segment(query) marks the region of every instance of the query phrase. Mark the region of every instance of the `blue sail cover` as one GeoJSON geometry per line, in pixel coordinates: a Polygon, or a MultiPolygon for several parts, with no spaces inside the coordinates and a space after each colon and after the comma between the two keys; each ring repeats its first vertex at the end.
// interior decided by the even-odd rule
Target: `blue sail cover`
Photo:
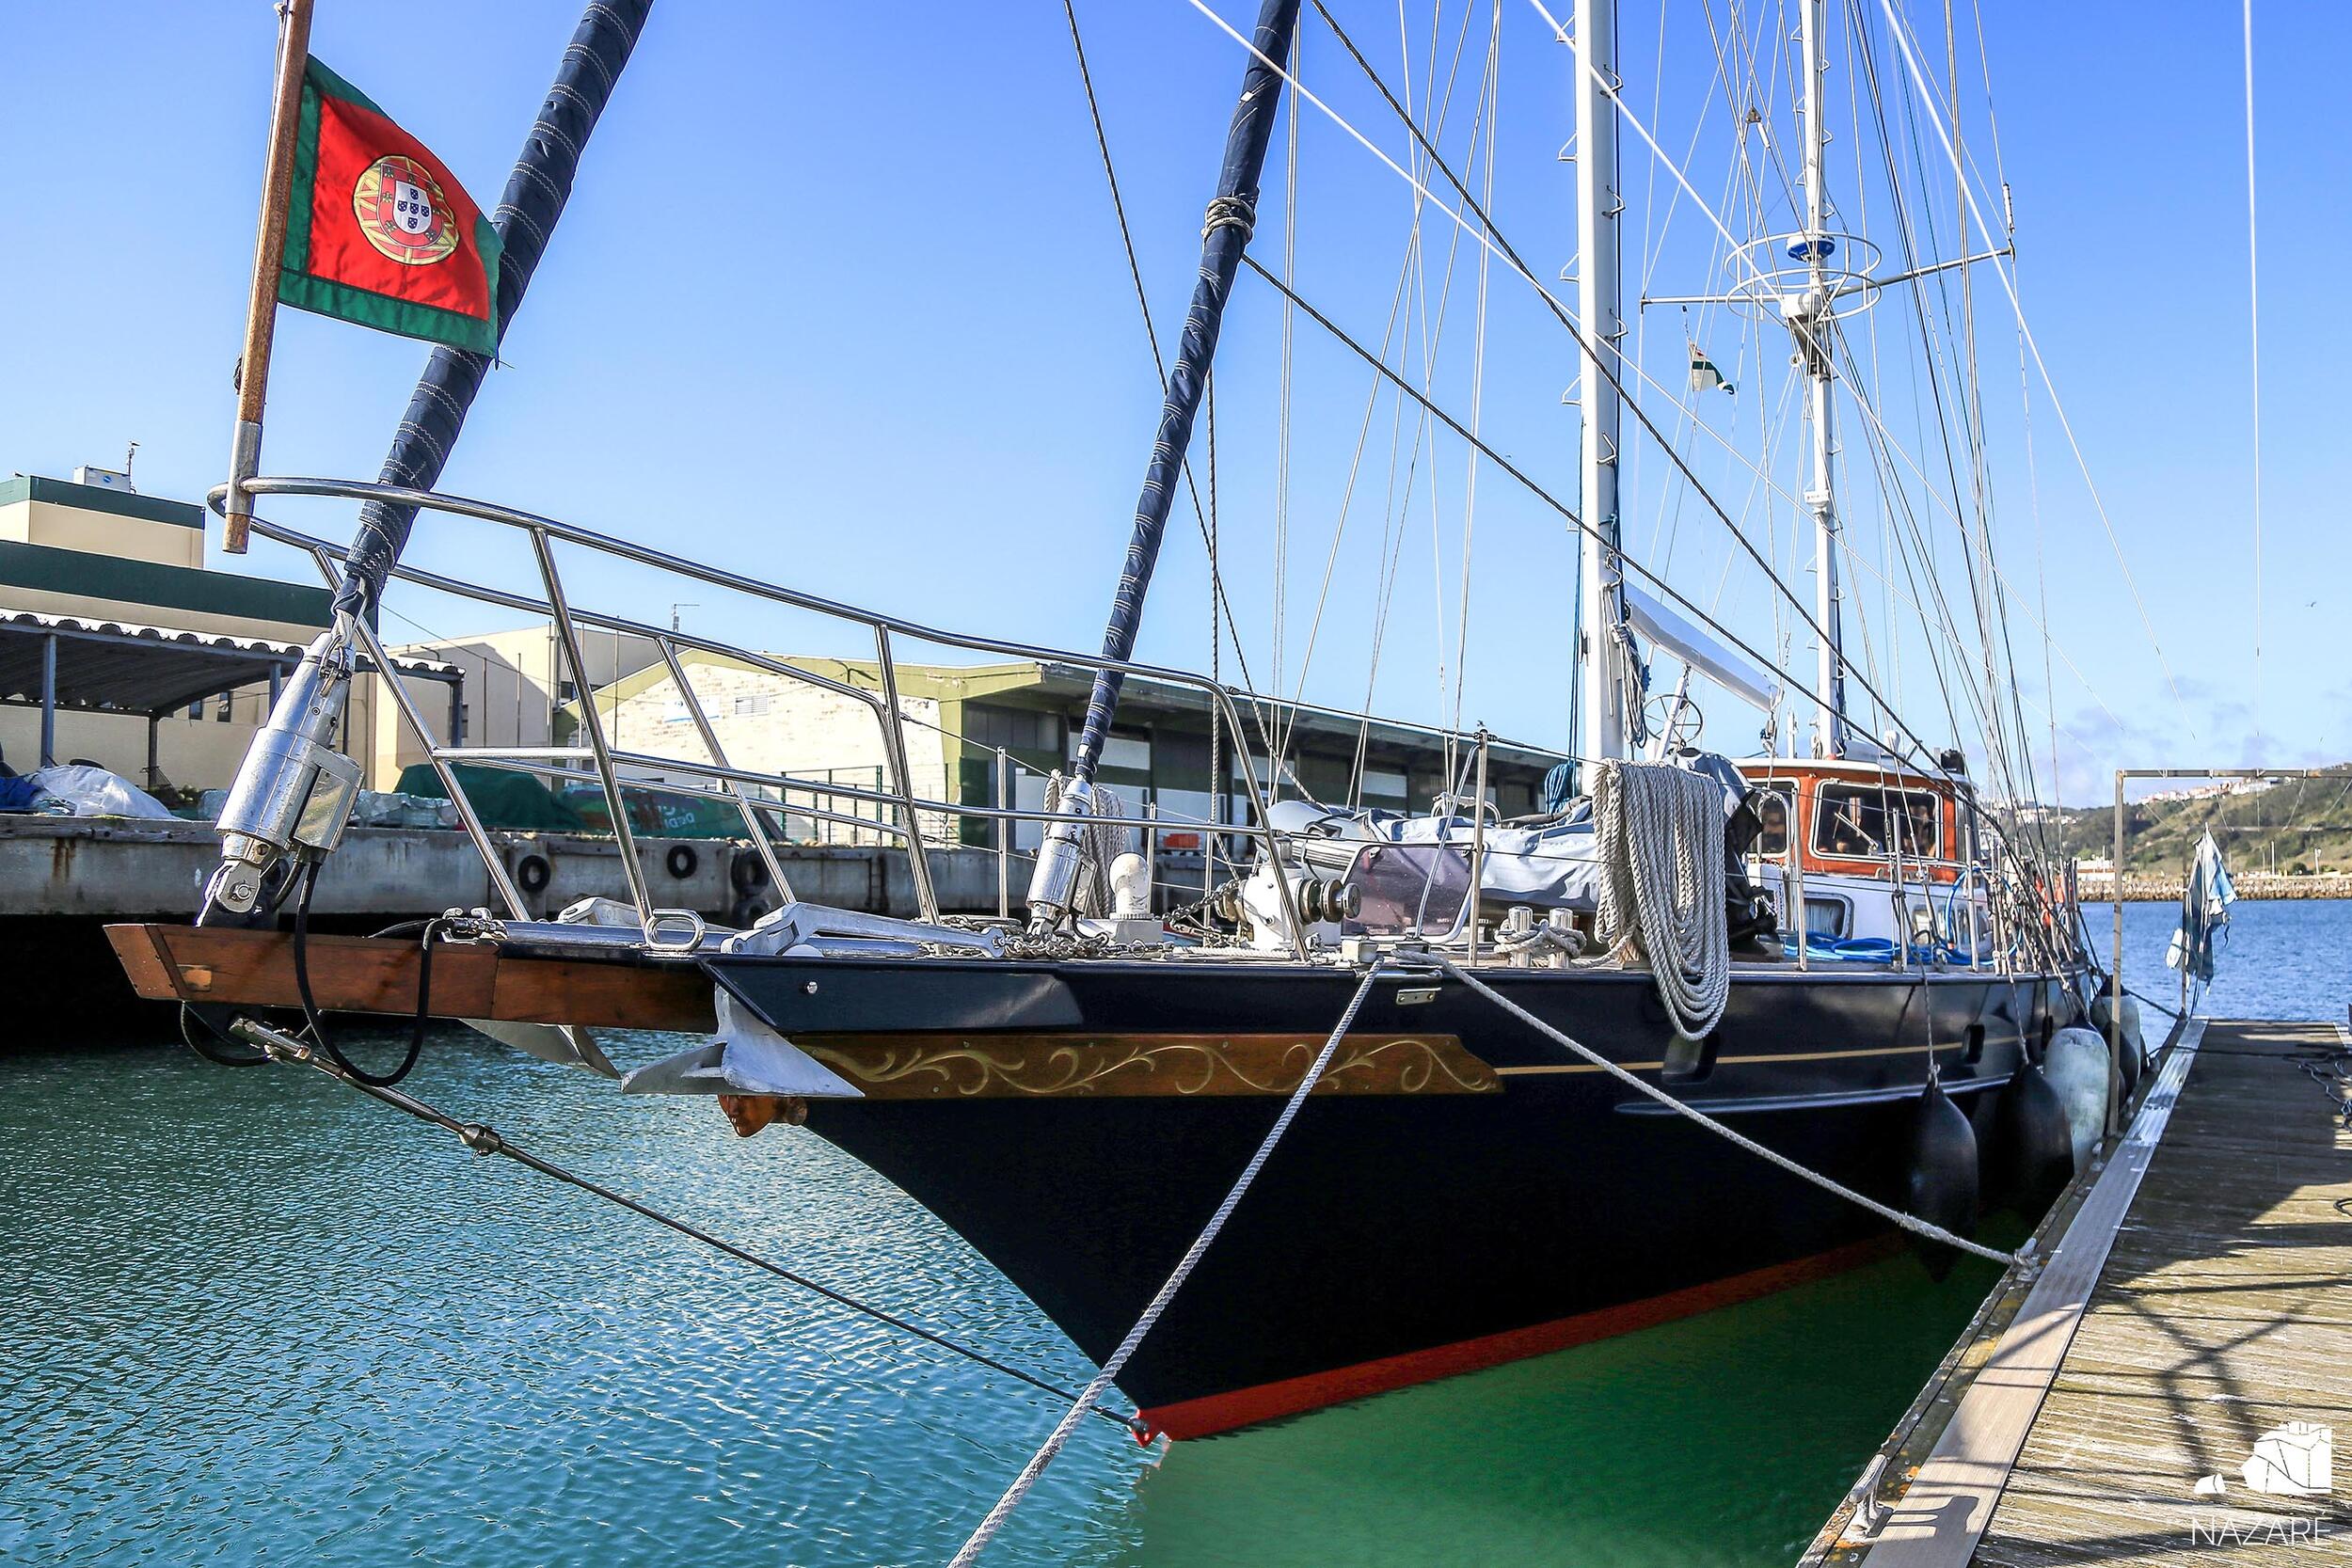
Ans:
{"type": "Polygon", "coordinates": [[[2217,844],[2209,832],[2202,835],[2196,849],[2184,893],[2180,925],[2169,945],[2165,962],[2202,985],[2209,985],[2215,976],[2217,949],[2230,923],[2229,908],[2237,897],[2217,844]]]}

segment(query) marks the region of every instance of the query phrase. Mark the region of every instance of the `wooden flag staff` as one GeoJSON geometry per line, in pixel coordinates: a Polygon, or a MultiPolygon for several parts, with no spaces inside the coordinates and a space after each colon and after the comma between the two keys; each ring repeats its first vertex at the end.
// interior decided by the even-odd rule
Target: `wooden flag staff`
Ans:
{"type": "Polygon", "coordinates": [[[225,549],[233,555],[246,552],[252,505],[244,483],[258,475],[263,414],[291,192],[294,147],[310,32],[311,0],[281,0],[268,153],[243,349],[238,370],[238,408],[227,494],[225,549]]]}

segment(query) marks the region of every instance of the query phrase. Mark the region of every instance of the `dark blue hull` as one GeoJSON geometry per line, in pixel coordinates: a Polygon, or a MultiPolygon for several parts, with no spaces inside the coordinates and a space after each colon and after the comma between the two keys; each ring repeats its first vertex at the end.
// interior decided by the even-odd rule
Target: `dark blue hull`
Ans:
{"type": "MultiPolygon", "coordinates": [[[[1195,1435],[1612,1333],[1750,1295],[1863,1257],[1891,1234],[1884,1223],[1656,1106],[1457,985],[1417,974],[1381,982],[1358,1021],[1359,1031],[1454,1035],[1500,1074],[1499,1094],[1316,1096],[1307,1105],[1221,1236],[1120,1380],[1161,1429],[1195,1435]]],[[[1488,970],[1490,983],[1576,1038],[1772,1148],[1885,1201],[1902,1203],[1916,1106],[1932,1053],[1947,1093],[1974,1113],[2063,1019],[2058,980],[1825,967],[1741,970],[1724,1022],[1703,1048],[1677,1054],[1651,980],[1643,973],[1488,970]]],[[[1277,1113],[1277,1098],[1169,1097],[818,1101],[808,1125],[897,1183],[964,1236],[1099,1361],[1118,1343],[1215,1209],[1277,1113]]],[[[879,1027],[1125,1033],[1234,1030],[1327,1033],[1360,976],[1332,968],[1096,961],[1026,966],[933,959],[860,962],[717,959],[719,978],[784,1033],[832,1034],[855,1018],[879,1027]]]]}

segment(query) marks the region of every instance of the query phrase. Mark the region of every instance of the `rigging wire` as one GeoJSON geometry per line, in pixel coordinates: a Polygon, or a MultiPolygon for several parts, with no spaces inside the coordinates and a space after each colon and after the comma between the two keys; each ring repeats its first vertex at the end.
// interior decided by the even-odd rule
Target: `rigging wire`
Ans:
{"type": "MultiPolygon", "coordinates": [[[[1479,451],[1473,445],[1467,454],[1453,691],[1449,726],[1458,733],[1462,724],[1470,605],[1479,451]]],[[[1500,53],[1502,0],[1492,0],[1490,34],[1482,107],[1486,121],[1486,159],[1482,206],[1491,209],[1499,136],[1500,53]]],[[[1470,422],[1473,435],[1481,428],[1486,377],[1486,320],[1491,251],[1484,246],[1478,251],[1475,285],[1470,422]]]]}
{"type": "MultiPolygon", "coordinates": [[[[1739,547],[1769,579],[1799,619],[1819,637],[1825,636],[1813,615],[1771,562],[1748,540],[1641,403],[1626,392],[1623,379],[1606,362],[1571,314],[1533,274],[1494,224],[1461,178],[1453,171],[1325,7],[1316,0],[1316,10],[1377,89],[1385,102],[1462,199],[1465,209],[1476,214],[1482,229],[1472,230],[1470,220],[1435,198],[1425,185],[1311,90],[1297,87],[1298,97],[1311,103],[1421,195],[1529,282],[1569,337],[1584,351],[1585,360],[1615,388],[1641,427],[1721,522],[1739,547]]],[[[1286,293],[1315,321],[1420,403],[1457,436],[1470,439],[1467,427],[1407,383],[1252,258],[1244,257],[1245,264],[1270,285],[1286,293]]],[[[1632,558],[1622,558],[1624,565],[1656,585],[1667,596],[1723,635],[1734,647],[1789,680],[1778,662],[1756,652],[1754,646],[1632,558]]],[[[1870,680],[1858,678],[1856,683],[1896,725],[1888,739],[1898,733],[1910,743],[1922,769],[1951,779],[1939,755],[1917,733],[1870,680]]],[[[1485,455],[1583,531],[1594,531],[1575,514],[1487,447],[1485,455]]],[[[1187,2],[1246,51],[1295,84],[1294,79],[1200,0],[1187,2]]],[[[1627,365],[1635,377],[1656,388],[1659,384],[1637,365],[1627,365]]],[[[1677,171],[1677,179],[1687,186],[1687,180],[1677,171]]],[[[1542,0],[1532,0],[1540,11],[1542,0]]],[[[2028,886],[2026,896],[2037,896],[2028,886]]]]}
{"type": "MultiPolygon", "coordinates": [[[[1459,178],[1440,160],[1432,159],[1485,226],[1484,230],[1438,198],[1428,187],[1317,95],[1297,83],[1295,78],[1256,49],[1251,40],[1235,28],[1202,0],[1184,1],[1250,55],[1284,77],[1301,100],[1311,104],[1476,243],[1493,249],[1498,259],[1534,289],[1545,307],[1581,342],[1581,329],[1565,305],[1496,233],[1459,178]]],[[[1349,52],[1416,139],[1427,150],[1427,140],[1375,71],[1352,46],[1349,52]]],[[[1642,367],[1614,355],[1632,377],[1679,407],[1676,392],[1642,367]]],[[[1744,464],[1751,462],[1714,429],[1702,424],[1700,428],[1744,464]]],[[[1316,10],[1337,34],[1340,29],[1320,3],[1316,10]]]]}
{"type": "MultiPolygon", "coordinates": [[[[2048,703],[2050,779],[2053,795],[2062,795],[2062,783],[2057,740],[2059,731],[2052,655],[2056,641],[2049,625],[2044,531],[2039,498],[2038,472],[2032,429],[2030,387],[2026,356],[2021,331],[2017,341],[2021,418],[2028,486],[2028,503],[2034,530],[2037,589],[2044,658],[2044,693],[2048,703]]],[[[2014,234],[2014,221],[2009,207],[2010,189],[2000,137],[1981,0],[1970,0],[1976,23],[1979,74],[1983,88],[1987,128],[1993,154],[1994,173],[2004,197],[2005,226],[2014,234]]],[[[2107,705],[2085,681],[2085,686],[2105,710],[2107,705]]],[[[2073,667],[2073,660],[2058,647],[2056,652],[2073,667]]],[[[2010,265],[2018,266],[2012,241],[2010,265]]],[[[2121,732],[2122,722],[2108,710],[2121,732]]],[[[2069,730],[2068,738],[2081,743],[2069,730]]]]}
{"type": "MultiPolygon", "coordinates": [[[[1330,13],[1321,0],[1314,0],[1316,10],[1374,85],[1391,108],[1406,125],[1438,169],[1460,196],[1467,209],[1475,215],[1484,231],[1479,237],[1499,254],[1511,268],[1534,283],[1533,275],[1461,178],[1454,172],[1435,148],[1426,141],[1394,96],[1330,13]]],[[[1638,421],[1666,453],[1686,481],[1723,522],[1748,555],[1774,584],[1808,627],[1812,628],[1817,636],[1821,635],[1820,629],[1802,602],[1771,562],[1757,552],[1753,545],[1746,540],[1729,515],[1702,483],[1647,413],[1625,389],[1617,375],[1595,355],[1594,361],[1602,375],[1616,387],[1638,421]]],[[[1658,586],[1732,641],[1751,657],[1761,657],[1752,647],[1724,626],[1713,617],[1670,587],[1655,572],[1626,557],[1625,563],[1658,586]]],[[[1581,346],[1584,342],[1583,331],[1548,289],[1536,284],[1539,296],[1549,306],[1562,325],[1581,346]]],[[[1500,464],[1504,470],[1531,489],[1581,528],[1585,526],[1581,519],[1534,483],[1524,473],[1505,462],[1500,464]]],[[[1308,313],[1361,356],[1370,358],[1363,349],[1311,307],[1306,307],[1308,313]]],[[[1440,409],[1431,404],[1432,411],[1456,434],[1467,439],[1471,438],[1466,427],[1440,409]]],[[[1694,196],[1694,201],[1708,215],[1718,230],[1736,245],[1737,242],[1703,199],[1694,196]]],[[[1229,33],[1255,54],[1254,47],[1226,25],[1197,0],[1191,0],[1197,8],[1200,8],[1229,33]]],[[[1905,724],[1904,729],[1922,754],[1932,762],[1933,752],[1905,724]]],[[[1899,722],[1899,716],[1893,713],[1892,705],[1866,681],[1865,689],[1899,722]]],[[[1369,148],[1372,144],[1343,120],[1342,124],[1361,143],[1369,148]]],[[[1334,119],[1339,119],[1318,100],[1302,89],[1301,95],[1315,103],[1334,119]]],[[[1253,271],[1280,286],[1262,266],[1249,262],[1253,271]]],[[[1377,149],[1373,147],[1374,151],[1393,169],[1395,164],[1377,149]]],[[[1688,190],[1688,181],[1677,170],[1677,181],[1688,190]]],[[[1761,659],[1768,667],[1778,668],[1772,659],[1761,659]]],[[[1539,11],[1543,11],[1541,0],[1531,0],[1539,11]]],[[[1501,461],[1489,449],[1487,455],[1491,461],[1501,461]]],[[[1545,17],[1557,27],[1557,22],[1545,10],[1545,17]]],[[[1656,141],[1645,132],[1645,137],[1656,148],[1656,141]]],[[[1408,395],[1420,396],[1407,387],[1408,395]]],[[[1800,687],[1804,684],[1792,681],[1792,685],[1800,687]]],[[[1441,210],[1445,210],[1442,203],[1438,203],[1441,210]]]]}
{"type": "MultiPolygon", "coordinates": [[[[1991,264],[2008,298],[2051,404],[2081,473],[2139,618],[2184,723],[2193,737],[2201,738],[2141,594],[2078,438],[2056,388],[2054,377],[2026,318],[2014,279],[1996,258],[1991,264]]],[[[1879,0],[1909,74],[1921,86],[1921,101],[1945,152],[1955,167],[1965,167],[1933,103],[1934,96],[1901,19],[1890,0],[1879,0]]],[[[1996,245],[1973,188],[1963,182],[1967,209],[1989,246],[1996,245]]]]}
{"type": "MultiPolygon", "coordinates": [[[[1731,646],[1794,687],[1796,676],[1638,560],[1624,556],[1621,565],[1724,639],[1731,646]]],[[[1309,318],[1365,361],[1373,365],[1458,437],[1477,443],[1465,423],[1418,391],[1310,302],[1291,291],[1292,301],[1309,318]]],[[[1597,537],[1599,531],[1492,446],[1479,442],[1485,459],[1522,485],[1529,493],[1581,531],[1597,537]]],[[[1725,523],[1743,550],[1810,626],[1810,616],[1793,592],[1692,476],[1692,487],[1725,523]]],[[[1953,775],[1936,760],[1936,753],[1868,680],[1857,677],[1856,684],[1891,717],[1919,754],[1919,769],[1949,778],[1953,775]]],[[[1255,259],[1245,255],[1241,263],[1277,291],[1288,292],[1279,278],[1255,259]]],[[[1668,448],[1669,457],[1679,463],[1681,458],[1668,448]]],[[[1626,405],[1641,414],[1629,398],[1626,405]]]]}
{"type": "MultiPolygon", "coordinates": [[[[1456,176],[1421,133],[1352,43],[1348,51],[1380,88],[1385,100],[1406,125],[1484,226],[1484,233],[1472,233],[1483,244],[1490,245],[1506,264],[1532,283],[1562,326],[1585,354],[1588,362],[1614,388],[1639,424],[1722,522],[1733,539],[1781,593],[1796,614],[1818,637],[1825,635],[1801,599],[1772,564],[1739,530],[1730,516],[1670,442],[1647,410],[1627,391],[1623,380],[1609,367],[1574,318],[1549,290],[1535,281],[1531,271],[1456,176]]],[[[1284,286],[1281,280],[1247,254],[1243,263],[1276,289],[1293,293],[1294,303],[1353,351],[1388,375],[1459,436],[1473,440],[1466,426],[1396,375],[1329,319],[1284,286]]],[[[1621,564],[1656,585],[1661,592],[1719,632],[1737,648],[1788,679],[1792,679],[1749,643],[1630,556],[1621,558],[1621,564]]],[[[1486,457],[1582,531],[1594,532],[1579,516],[1489,447],[1484,449],[1486,457]]],[[[1936,752],[1896,713],[1882,695],[1867,682],[1859,682],[1869,696],[1889,711],[1917,752],[1925,769],[1950,777],[1938,762],[1936,752]]],[[[1301,97],[1318,105],[1387,166],[1410,182],[1412,177],[1304,87],[1298,89],[1301,97]]],[[[1200,0],[1187,1],[1270,69],[1281,70],[1200,0]]],[[[1315,0],[1318,12],[1344,43],[1347,38],[1319,0],[1315,0]]],[[[1432,197],[1432,202],[1444,212],[1452,212],[1432,197]]],[[[1468,222],[1455,214],[1456,222],[1468,230],[1468,222]]]]}
{"type": "MultiPolygon", "coordinates": [[[[1650,147],[1654,154],[1662,162],[1666,163],[1681,189],[1690,195],[1694,204],[1698,206],[1724,239],[1760,279],[1763,276],[1722,219],[1696,192],[1681,170],[1667,156],[1656,138],[1624,103],[1613,85],[1602,79],[1590,64],[1584,61],[1581,51],[1579,51],[1580,66],[1594,76],[1595,81],[1617,106],[1621,116],[1630,124],[1650,147]]],[[[1567,31],[1541,0],[1529,0],[1532,6],[1554,30],[1555,36],[1574,48],[1574,41],[1567,36],[1567,31]]],[[[1996,731],[1988,737],[1994,751],[1998,751],[1996,731]]],[[[1873,693],[1874,700],[1884,705],[1884,699],[1873,693]]],[[[1956,474],[1953,482],[1957,487],[1956,474]]],[[[1959,514],[1955,507],[1955,517],[1959,514]]]]}
{"type": "MultiPolygon", "coordinates": [[[[435,1106],[358,1072],[337,1056],[326,1059],[299,1038],[242,1019],[231,1027],[238,1040],[262,1048],[262,1059],[305,1064],[389,1107],[454,1134],[478,1156],[499,1155],[557,1181],[603,1199],[701,1244],[905,1334],[1063,1400],[1079,1400],[1074,1392],[823,1284],[644,1202],[522,1148],[486,1124],[462,1122],[435,1106]]],[[[1140,1438],[1145,1433],[1138,1417],[1121,1414],[1089,1398],[1079,1408],[1114,1422],[1140,1438]]]]}
{"type": "Polygon", "coordinates": [[[2262,736],[2263,699],[2262,672],[2263,638],[2263,550],[2261,387],[2259,346],[2259,276],[2257,252],[2254,65],[2252,0],[2243,0],[2243,21],[2247,170],[2247,199],[2251,440],[2251,514],[2253,595],[2252,728],[2258,754],[2262,736]]]}
{"type": "MultiPolygon", "coordinates": [[[[1244,694],[1264,737],[1267,724],[1220,573],[1216,531],[1216,451],[1213,381],[1207,386],[1209,498],[1205,507],[1188,453],[1183,468],[1207,554],[1211,584],[1212,673],[1214,679],[1220,654],[1219,614],[1232,637],[1244,694]]],[[[1079,74],[1157,382],[1165,393],[1168,376],[1149,306],[1148,296],[1073,0],[1064,0],[1065,15],[1079,74]]],[[[1220,721],[1213,711],[1211,721],[1213,735],[1220,721]]],[[[1219,781],[1212,777],[1212,790],[1220,795],[1219,781]]]]}
{"type": "MultiPolygon", "coordinates": [[[[1276,454],[1272,524],[1271,643],[1269,685],[1278,696],[1282,689],[1285,654],[1292,471],[1295,313],[1285,302],[1279,313],[1279,356],[1276,431],[1276,454]]],[[[1283,197],[1282,268],[1285,278],[1295,278],[1298,199],[1298,135],[1301,118],[1293,112],[1285,116],[1286,166],[1283,197]]],[[[1303,27],[1294,12],[1290,48],[1291,70],[1303,75],[1303,27]]],[[[1279,760],[1288,755],[1290,736],[1279,727],[1275,742],[1274,797],[1279,800],[1282,774],[1279,760]]]]}

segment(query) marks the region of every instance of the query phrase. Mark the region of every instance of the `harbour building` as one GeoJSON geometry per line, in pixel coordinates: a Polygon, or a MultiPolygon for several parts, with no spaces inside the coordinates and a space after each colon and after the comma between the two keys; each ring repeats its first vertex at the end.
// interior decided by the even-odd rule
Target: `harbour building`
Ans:
{"type": "MultiPolygon", "coordinates": [[[[976,666],[897,664],[895,672],[911,781],[926,800],[1042,810],[1049,775],[1067,768],[1091,692],[1091,671],[1053,661],[1019,660],[976,666]]],[[[889,761],[870,695],[881,689],[874,660],[775,656],[772,660],[813,678],[801,678],[723,655],[681,649],[680,662],[728,767],[877,793],[890,789],[889,761]]],[[[1208,700],[1198,687],[1131,676],[1097,776],[1134,809],[1163,818],[1158,847],[1175,853],[1200,850],[1202,825],[1249,821],[1243,760],[1230,733],[1218,744],[1222,788],[1212,790],[1212,728],[1208,700]]],[[[1284,796],[1403,811],[1424,811],[1448,786],[1448,752],[1442,736],[1413,727],[1302,705],[1238,705],[1258,779],[1268,779],[1266,736],[1280,736],[1284,796]]],[[[694,754],[694,716],[669,668],[657,661],[595,692],[599,713],[616,749],[694,754]]],[[[1546,774],[1565,758],[1557,752],[1497,741],[1488,745],[1488,796],[1505,817],[1537,809],[1546,774]]],[[[880,832],[812,815],[787,813],[790,836],[808,842],[878,842],[880,832]]],[[[993,843],[987,817],[925,822],[926,836],[977,845],[993,843]]],[[[890,808],[840,798],[825,801],[791,793],[785,804],[827,808],[843,816],[888,818],[890,808]]],[[[1035,849],[1040,824],[1015,823],[1013,848],[1035,849]]],[[[1473,752],[1467,740],[1456,748],[1451,766],[1461,771],[1473,752]]]]}
{"type": "MultiPolygon", "coordinates": [[[[91,761],[149,788],[217,788],[230,783],[279,681],[294,669],[306,645],[329,625],[331,594],[324,588],[208,568],[204,507],[138,493],[126,472],[83,467],[71,481],[21,473],[0,481],[0,755],[21,773],[53,762],[91,761]]],[[[400,667],[421,703],[450,713],[462,702],[460,671],[436,658],[411,658],[400,667]]],[[[356,682],[348,719],[352,737],[372,734],[380,709],[392,717],[373,677],[356,682]]]]}

